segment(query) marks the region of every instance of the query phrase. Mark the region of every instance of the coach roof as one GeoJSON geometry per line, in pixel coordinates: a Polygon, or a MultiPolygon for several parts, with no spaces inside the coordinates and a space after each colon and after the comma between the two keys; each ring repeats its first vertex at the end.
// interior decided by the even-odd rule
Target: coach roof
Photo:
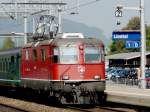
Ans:
{"type": "Polygon", "coordinates": [[[4,56],[4,55],[6,56],[9,55],[7,56],[11,55],[15,55],[20,53],[21,49],[22,48],[15,48],[13,49],[6,50],[4,51],[0,51],[0,56],[4,56]]]}

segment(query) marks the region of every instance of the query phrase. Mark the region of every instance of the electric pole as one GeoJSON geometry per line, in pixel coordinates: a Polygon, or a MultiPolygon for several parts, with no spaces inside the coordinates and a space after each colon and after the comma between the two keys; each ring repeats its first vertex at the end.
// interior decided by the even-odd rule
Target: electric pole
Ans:
{"type": "Polygon", "coordinates": [[[141,72],[141,78],[139,79],[140,81],[140,88],[141,88],[145,89],[146,87],[145,73],[146,59],[146,39],[145,24],[145,13],[144,0],[140,0],[140,6],[138,7],[125,7],[121,5],[119,5],[116,7],[117,9],[115,13],[116,17],[122,17],[122,10],[124,9],[129,10],[133,10],[140,11],[140,23],[141,25],[140,24],[141,39],[141,66],[140,64],[141,72]]]}
{"type": "Polygon", "coordinates": [[[58,13],[58,33],[62,33],[62,9],[61,2],[63,1],[59,0],[58,13]]]}
{"type": "Polygon", "coordinates": [[[146,39],[145,35],[146,37],[145,30],[145,13],[144,9],[145,11],[144,4],[144,0],[140,0],[140,7],[141,11],[140,9],[141,21],[141,88],[145,89],[146,87],[145,72],[146,58],[146,39]]]}
{"type": "MultiPolygon", "coordinates": [[[[27,4],[25,4],[25,8],[24,21],[24,44],[27,44],[27,16],[26,11],[27,13],[26,5],[27,4]]],[[[25,3],[27,3],[27,1],[25,0],[25,3]]]]}

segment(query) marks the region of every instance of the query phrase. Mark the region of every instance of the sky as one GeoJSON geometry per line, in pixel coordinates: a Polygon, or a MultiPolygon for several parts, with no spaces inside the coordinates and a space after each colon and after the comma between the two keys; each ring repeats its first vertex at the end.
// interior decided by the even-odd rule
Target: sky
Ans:
{"type": "MultiPolygon", "coordinates": [[[[104,35],[105,33],[105,38],[111,39],[111,35],[114,29],[115,30],[120,29],[125,26],[132,17],[136,16],[140,16],[140,15],[139,11],[131,10],[123,10],[123,17],[119,18],[121,25],[118,26],[116,25],[118,18],[115,17],[115,8],[117,5],[118,4],[122,4],[123,6],[134,7],[138,7],[140,3],[139,4],[140,0],[79,0],[79,4],[82,5],[80,4],[88,3],[93,1],[97,1],[97,2],[89,4],[83,7],[83,6],[79,8],[79,14],[74,15],[70,15],[71,12],[76,11],[76,9],[71,10],[67,10],[64,14],[63,12],[63,17],[64,19],[68,19],[73,21],[85,24],[89,26],[90,27],[96,27],[103,31],[104,35]]],[[[145,21],[149,26],[150,24],[150,0],[145,0],[145,21]]],[[[76,8],[76,1],[78,0],[62,0],[62,1],[67,3],[66,9],[69,9],[75,6],[76,8]]],[[[18,24],[22,25],[22,29],[23,27],[23,20],[20,20],[17,25],[10,27],[14,27],[18,26],[18,24]]],[[[3,29],[0,29],[1,31],[2,32],[6,30],[8,28],[4,26],[3,25],[3,29]]],[[[60,0],[58,0],[49,0],[52,2],[56,2],[60,0]]],[[[7,22],[12,22],[9,17],[9,21],[7,22]]],[[[37,0],[33,0],[31,1],[35,1],[37,0]]],[[[3,22],[2,19],[1,22],[3,22]]],[[[2,0],[4,1],[6,0],[2,0]]],[[[17,0],[19,1],[21,0],[17,0]]],[[[30,1],[32,0],[28,0],[30,1]]],[[[39,0],[41,1],[43,0],[39,0]]]]}
{"type": "MultiPolygon", "coordinates": [[[[135,16],[140,16],[140,15],[139,11],[131,10],[123,10],[123,17],[119,18],[119,20],[121,23],[121,25],[117,26],[116,23],[118,19],[118,18],[115,17],[115,8],[117,5],[118,4],[122,4],[123,6],[134,7],[139,7],[140,1],[141,0],[99,0],[98,2],[91,4],[88,5],[84,7],[80,7],[79,10],[79,14],[75,15],[68,15],[70,14],[68,13],[72,11],[69,11],[67,13],[63,15],[64,18],[79,22],[86,24],[92,27],[96,27],[102,30],[106,36],[106,38],[110,38],[113,30],[120,29],[127,24],[128,20],[135,16]]],[[[150,25],[150,0],[145,0],[145,22],[150,25]]],[[[76,0],[64,0],[69,3],[68,4],[69,6],[67,7],[72,7],[76,0]]],[[[92,1],[97,1],[95,0],[79,0],[79,2],[80,4],[92,1]]]]}

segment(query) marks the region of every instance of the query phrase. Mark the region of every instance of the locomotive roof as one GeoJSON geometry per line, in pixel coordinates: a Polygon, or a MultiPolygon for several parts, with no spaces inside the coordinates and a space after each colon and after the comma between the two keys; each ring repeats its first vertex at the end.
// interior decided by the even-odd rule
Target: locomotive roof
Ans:
{"type": "Polygon", "coordinates": [[[11,49],[2,51],[0,51],[0,56],[6,55],[4,56],[9,55],[15,55],[20,53],[21,49],[22,48],[15,48],[11,49]]]}
{"type": "Polygon", "coordinates": [[[66,46],[70,45],[68,46],[80,44],[93,45],[99,45],[99,44],[103,45],[103,42],[100,40],[93,38],[54,38],[56,39],[43,40],[45,41],[32,42],[25,45],[24,47],[34,47],[42,45],[46,45],[59,46],[65,46],[66,44],[66,46]]]}
{"type": "Polygon", "coordinates": [[[102,44],[102,41],[99,40],[94,38],[83,38],[85,39],[81,38],[68,38],[64,39],[53,39],[55,40],[51,43],[57,46],[70,45],[82,44],[91,45],[95,45],[102,44]]]}

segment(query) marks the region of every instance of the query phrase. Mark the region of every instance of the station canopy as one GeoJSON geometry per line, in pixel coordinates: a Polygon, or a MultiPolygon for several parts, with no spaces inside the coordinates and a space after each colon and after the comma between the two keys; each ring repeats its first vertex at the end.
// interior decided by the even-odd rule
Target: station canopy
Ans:
{"type": "MultiPolygon", "coordinates": [[[[140,52],[130,52],[128,53],[122,53],[110,55],[106,56],[106,61],[110,62],[109,63],[109,66],[112,67],[117,67],[115,66],[120,67],[139,67],[140,66],[140,62],[141,54],[140,52]]],[[[150,66],[150,52],[147,52],[146,54],[147,62],[146,66],[150,66]]]]}

